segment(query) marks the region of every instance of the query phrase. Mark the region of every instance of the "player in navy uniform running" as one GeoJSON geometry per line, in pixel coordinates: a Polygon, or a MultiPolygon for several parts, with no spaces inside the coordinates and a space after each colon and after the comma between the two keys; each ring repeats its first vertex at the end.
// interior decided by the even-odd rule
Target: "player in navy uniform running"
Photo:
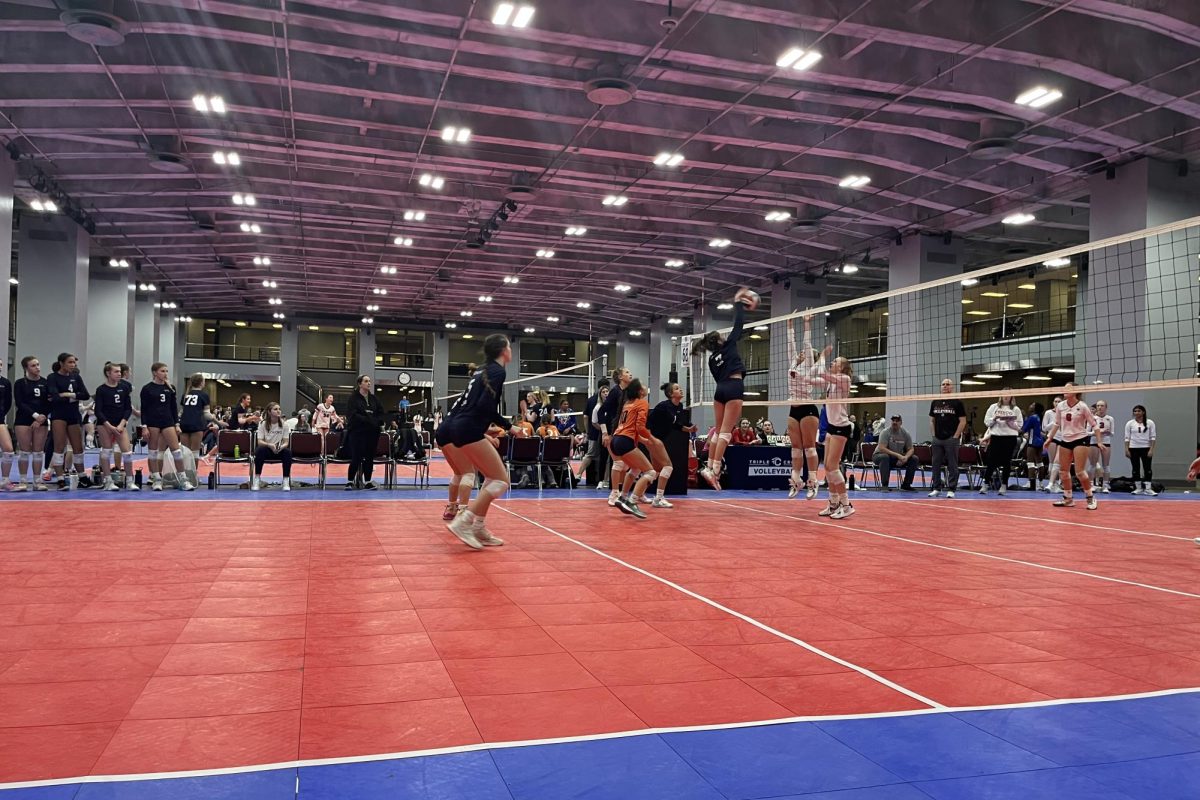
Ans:
{"type": "Polygon", "coordinates": [[[55,363],[53,372],[47,379],[50,394],[51,428],[54,440],[54,452],[51,465],[59,480],[59,490],[68,490],[70,485],[64,478],[68,471],[64,462],[64,452],[69,442],[72,450],[72,461],[69,472],[79,474],[79,486],[90,487],[92,482],[84,475],[84,452],[82,430],[82,418],[79,406],[81,400],[87,400],[91,398],[78,369],[78,358],[73,354],[61,353],[55,363]]]}
{"type": "Polygon", "coordinates": [[[163,451],[170,449],[179,483],[179,489],[189,492],[195,488],[186,475],[183,453],[180,447],[178,423],[179,417],[175,388],[168,382],[168,369],[166,364],[156,361],[151,367],[153,380],[142,387],[140,394],[142,421],[148,427],[149,449],[149,466],[153,491],[162,491],[161,464],[163,451]]]}
{"type": "Polygon", "coordinates": [[[9,478],[14,458],[14,449],[12,436],[7,425],[7,416],[13,404],[13,387],[4,374],[4,359],[0,355],[0,490],[10,491],[14,488],[9,478]]]}
{"type": "Polygon", "coordinates": [[[706,333],[693,347],[692,355],[708,353],[708,365],[716,384],[714,399],[714,425],[715,441],[710,441],[708,463],[699,470],[699,475],[714,489],[719,491],[723,454],[732,439],[732,431],[740,418],[744,399],[744,379],[746,368],[737,348],[738,341],[742,336],[746,306],[757,306],[757,296],[744,286],[734,297],[735,310],[733,327],[727,337],[716,331],[706,333]]]}
{"type": "Polygon", "coordinates": [[[180,427],[183,444],[199,457],[204,436],[211,418],[210,408],[211,402],[209,395],[204,391],[205,379],[203,374],[197,373],[190,376],[188,389],[181,401],[180,427]]]}
{"type": "Polygon", "coordinates": [[[132,446],[128,430],[129,420],[132,414],[131,389],[128,383],[121,379],[121,366],[110,362],[105,365],[104,372],[106,381],[94,391],[97,432],[100,445],[100,465],[104,480],[103,490],[108,491],[119,491],[120,487],[113,481],[111,457],[115,450],[121,454],[121,462],[125,478],[124,482],[126,490],[139,491],[134,478],[132,446]]]}
{"type": "Polygon", "coordinates": [[[446,525],[451,532],[471,548],[478,550],[485,546],[499,546],[504,542],[486,529],[486,515],[492,502],[504,495],[509,487],[507,468],[496,449],[484,434],[493,424],[514,436],[523,437],[527,434],[523,428],[516,427],[497,410],[506,377],[506,365],[512,361],[512,352],[508,338],[498,333],[486,337],[484,344],[485,364],[474,373],[464,391],[453,404],[441,428],[442,451],[456,473],[470,469],[483,475],[484,481],[473,502],[446,525]]]}
{"type": "MultiPolygon", "coordinates": [[[[18,449],[18,474],[25,475],[32,459],[31,483],[34,491],[48,491],[43,481],[44,453],[49,427],[49,389],[47,379],[41,375],[39,360],[33,356],[26,356],[21,362],[25,377],[18,379],[14,385],[14,401],[16,405],[15,429],[18,449]]],[[[16,487],[16,491],[24,491],[25,484],[23,477],[16,487]]]]}

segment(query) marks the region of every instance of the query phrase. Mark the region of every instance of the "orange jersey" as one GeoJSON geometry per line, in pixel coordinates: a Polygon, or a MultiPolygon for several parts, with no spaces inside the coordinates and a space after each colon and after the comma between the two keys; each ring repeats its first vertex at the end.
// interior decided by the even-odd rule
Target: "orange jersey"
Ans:
{"type": "Polygon", "coordinates": [[[645,398],[640,398],[625,403],[622,409],[619,423],[613,435],[629,437],[636,442],[648,440],[651,436],[646,426],[649,411],[648,402],[645,398]]]}

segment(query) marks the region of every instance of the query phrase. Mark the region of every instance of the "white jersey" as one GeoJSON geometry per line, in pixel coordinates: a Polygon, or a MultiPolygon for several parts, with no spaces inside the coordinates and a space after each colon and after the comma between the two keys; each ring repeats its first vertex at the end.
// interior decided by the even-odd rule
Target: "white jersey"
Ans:
{"type": "Polygon", "coordinates": [[[1102,417],[1094,417],[1095,423],[1095,431],[1097,438],[1096,443],[1110,445],[1112,441],[1112,436],[1115,425],[1115,419],[1110,415],[1106,415],[1102,417]]]}
{"type": "Polygon", "coordinates": [[[1142,425],[1134,420],[1128,421],[1125,427],[1125,443],[1131,448],[1149,448],[1156,442],[1156,427],[1154,421],[1147,419],[1142,425]]]}
{"type": "MultiPolygon", "coordinates": [[[[830,401],[849,399],[851,382],[850,376],[838,373],[822,372],[820,378],[826,384],[826,399],[830,401]]],[[[842,427],[850,424],[847,404],[843,402],[827,402],[826,407],[827,424],[831,426],[842,427]]]]}
{"type": "Polygon", "coordinates": [[[812,358],[812,346],[810,341],[805,340],[802,352],[797,353],[794,340],[789,339],[790,368],[788,373],[789,399],[794,404],[810,403],[820,398],[823,382],[818,376],[826,371],[825,358],[819,357],[814,364],[812,358]]]}
{"type": "Polygon", "coordinates": [[[1075,442],[1090,435],[1089,426],[1094,425],[1094,416],[1089,406],[1080,399],[1071,407],[1064,399],[1056,408],[1056,438],[1062,442],[1075,442]]]}
{"type": "Polygon", "coordinates": [[[1056,415],[1055,407],[1052,407],[1045,411],[1042,420],[1042,430],[1043,436],[1048,438],[1052,428],[1055,423],[1056,415]]]}

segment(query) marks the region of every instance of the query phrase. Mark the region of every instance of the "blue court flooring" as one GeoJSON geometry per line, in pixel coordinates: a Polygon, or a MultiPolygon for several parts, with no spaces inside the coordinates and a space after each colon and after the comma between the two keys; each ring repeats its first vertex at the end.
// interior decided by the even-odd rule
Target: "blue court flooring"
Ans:
{"type": "Polygon", "coordinates": [[[470,749],[452,753],[329,764],[297,766],[229,774],[43,786],[0,791],[2,800],[295,800],[349,800],[353,798],[413,798],[419,800],[544,800],[564,798],[610,799],[781,800],[1080,800],[1196,800],[1200,795],[1200,690],[1146,697],[981,710],[821,720],[618,736],[577,741],[470,749]]]}

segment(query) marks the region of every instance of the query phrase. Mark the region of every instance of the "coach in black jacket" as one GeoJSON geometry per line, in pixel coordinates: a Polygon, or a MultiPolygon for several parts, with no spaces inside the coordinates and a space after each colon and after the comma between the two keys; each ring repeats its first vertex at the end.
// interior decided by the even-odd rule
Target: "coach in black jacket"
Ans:
{"type": "Polygon", "coordinates": [[[383,428],[384,416],[382,405],[374,395],[372,378],[362,374],[357,381],[357,391],[352,394],[349,400],[347,419],[347,433],[350,462],[346,490],[360,488],[374,491],[377,487],[372,481],[373,462],[379,435],[383,428]]]}

